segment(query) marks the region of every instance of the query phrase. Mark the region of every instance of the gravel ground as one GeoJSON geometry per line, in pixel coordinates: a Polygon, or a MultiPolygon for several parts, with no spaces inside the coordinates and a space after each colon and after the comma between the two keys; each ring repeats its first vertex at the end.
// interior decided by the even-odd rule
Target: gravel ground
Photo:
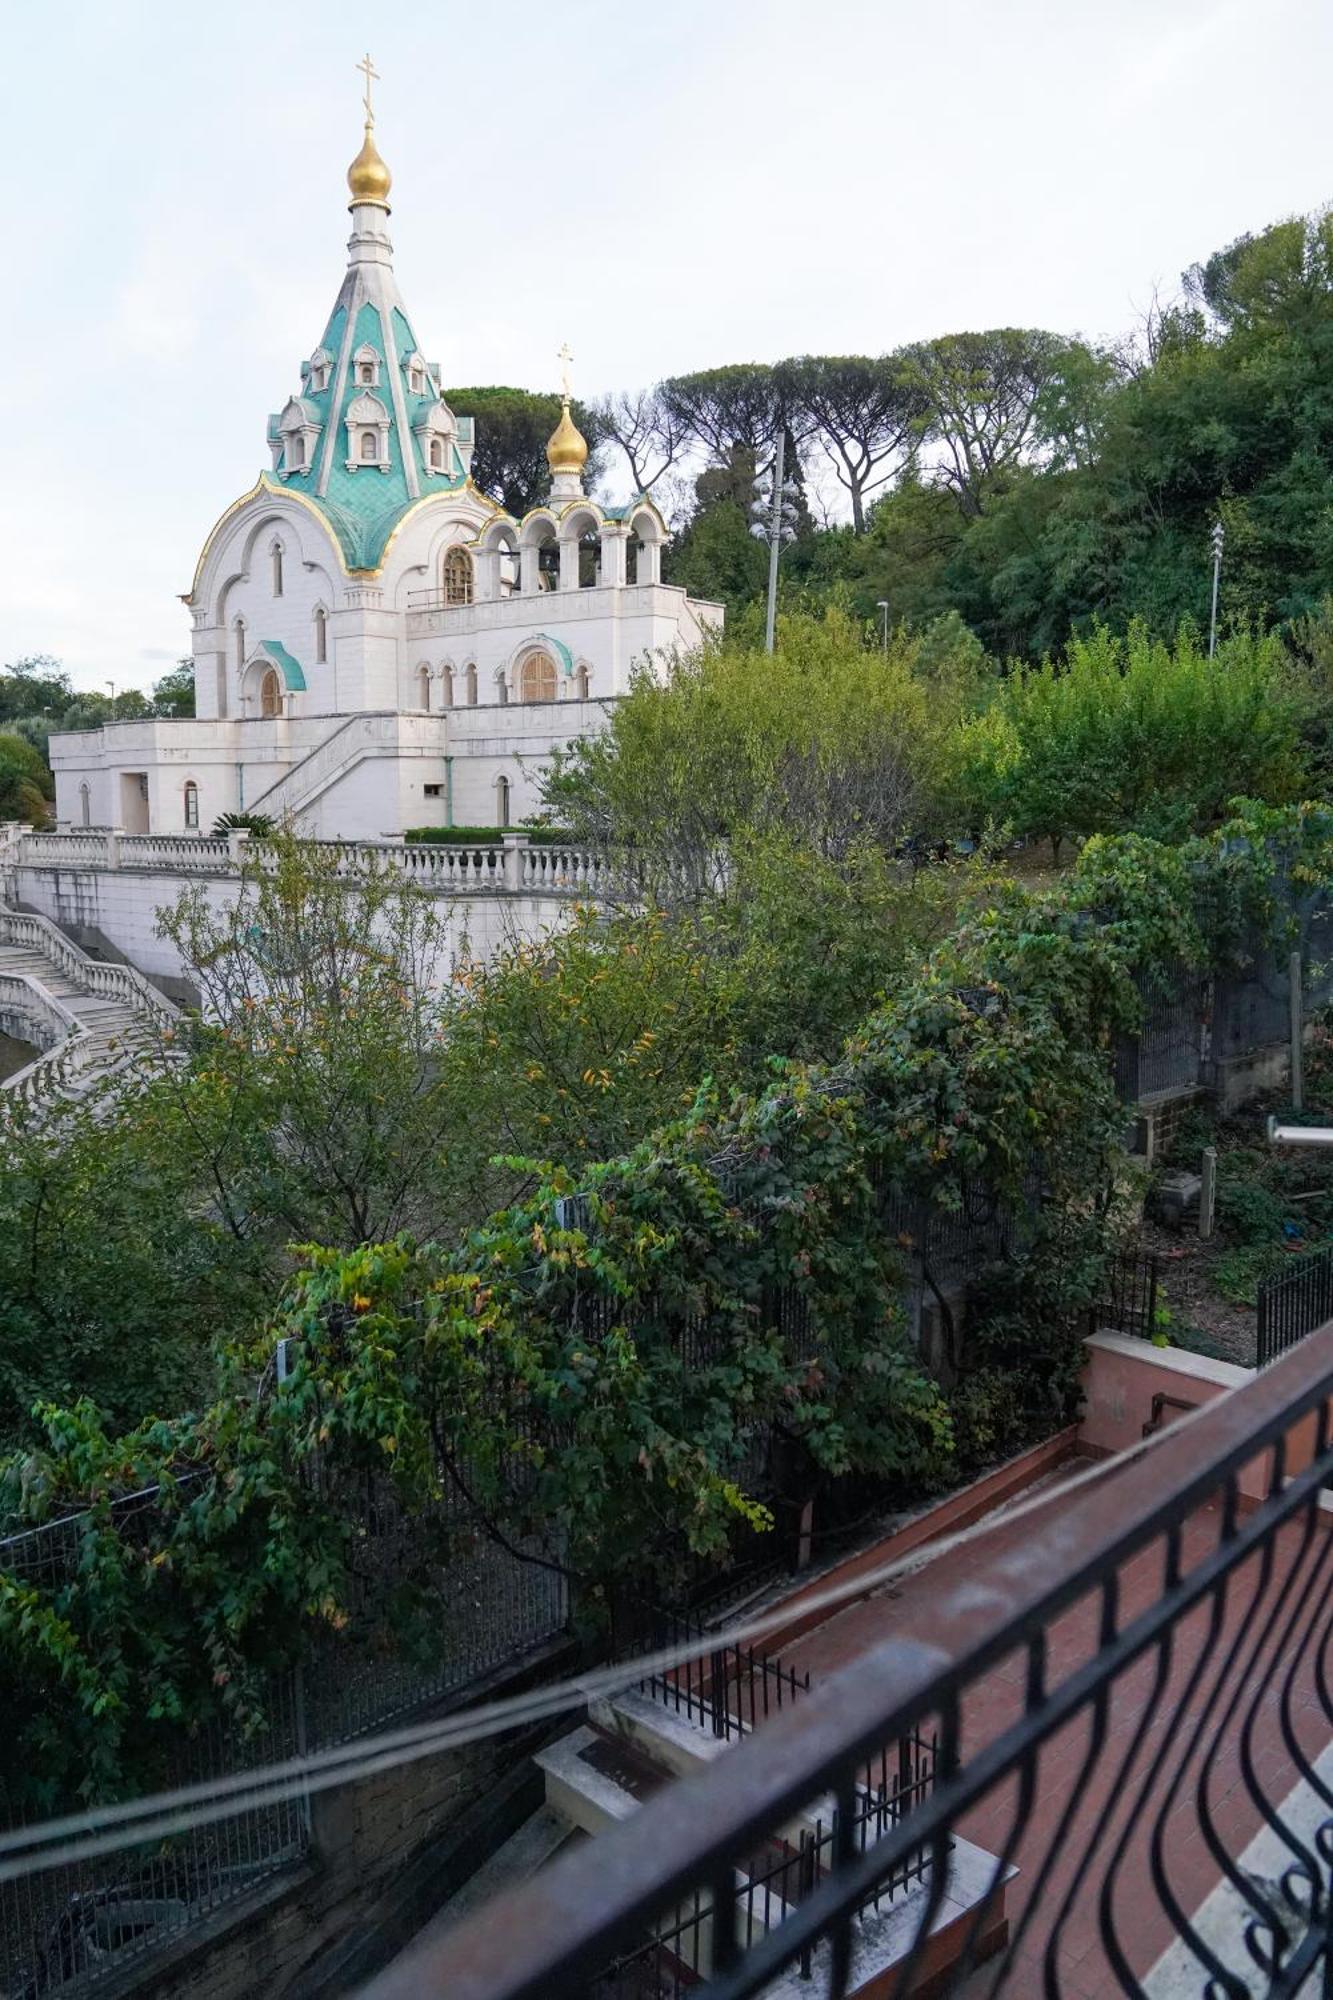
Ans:
{"type": "Polygon", "coordinates": [[[1166,1330],[1171,1343],[1246,1366],[1255,1365],[1256,1317],[1254,1308],[1235,1304],[1216,1290],[1211,1281],[1211,1266],[1220,1252],[1217,1243],[1205,1244],[1187,1231],[1178,1236],[1150,1222],[1143,1229],[1144,1247],[1157,1253],[1160,1261],[1161,1288],[1171,1309],[1172,1323],[1166,1330]]]}

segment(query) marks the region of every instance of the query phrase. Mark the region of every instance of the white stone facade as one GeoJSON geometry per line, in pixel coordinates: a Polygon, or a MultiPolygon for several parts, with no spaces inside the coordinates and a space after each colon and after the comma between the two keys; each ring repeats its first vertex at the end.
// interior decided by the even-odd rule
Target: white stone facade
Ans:
{"type": "Polygon", "coordinates": [[[451,412],[414,339],[393,277],[385,198],[390,176],[370,146],[348,176],[354,193],[348,270],[323,340],[301,368],[302,388],[268,424],[273,468],[225,512],[206,540],[190,592],[197,719],[125,723],[51,739],[58,825],[116,827],[133,834],[206,833],[222,813],[267,812],[322,838],[379,839],[422,824],[519,824],[537,805],[539,772],[556,747],[599,728],[640,662],[656,669],[721,625],[722,611],[660,581],[665,525],[650,500],[608,510],[582,494],[583,444],[565,411],[551,448],[552,503],[514,520],[471,484],[472,424],[451,412]]]}

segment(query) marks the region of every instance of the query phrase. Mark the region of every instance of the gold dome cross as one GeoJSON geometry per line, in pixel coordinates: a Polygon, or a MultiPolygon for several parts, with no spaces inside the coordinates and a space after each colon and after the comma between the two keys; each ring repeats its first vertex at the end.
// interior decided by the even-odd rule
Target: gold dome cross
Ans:
{"type": "Polygon", "coordinates": [[[372,103],[372,82],[379,79],[379,74],[374,68],[371,57],[367,51],[361,62],[354,66],[365,75],[365,90],[363,100],[367,125],[373,124],[374,118],[372,103]]]}

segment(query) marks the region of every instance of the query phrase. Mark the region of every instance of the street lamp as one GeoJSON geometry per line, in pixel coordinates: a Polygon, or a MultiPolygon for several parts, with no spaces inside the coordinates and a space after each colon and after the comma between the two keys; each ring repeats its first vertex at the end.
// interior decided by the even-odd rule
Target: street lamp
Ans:
{"type": "Polygon", "coordinates": [[[770,547],[765,649],[770,655],[774,649],[776,603],[779,557],[782,546],[795,538],[799,487],[795,482],[785,480],[785,425],[778,424],[773,464],[757,470],[754,482],[750,534],[770,547]]]}
{"type": "Polygon", "coordinates": [[[1224,540],[1224,527],[1220,520],[1213,526],[1211,537],[1213,568],[1209,654],[1210,659],[1215,655],[1217,614],[1220,576],[1224,540]]]}
{"type": "Polygon", "coordinates": [[[887,660],[889,628],[889,613],[890,605],[888,600],[878,600],[876,607],[883,615],[882,620],[882,638],[884,656],[887,660]]]}
{"type": "Polygon", "coordinates": [[[110,692],[110,699],[114,704],[115,696],[115,684],[113,680],[108,679],[105,684],[108,688],[110,692]]]}

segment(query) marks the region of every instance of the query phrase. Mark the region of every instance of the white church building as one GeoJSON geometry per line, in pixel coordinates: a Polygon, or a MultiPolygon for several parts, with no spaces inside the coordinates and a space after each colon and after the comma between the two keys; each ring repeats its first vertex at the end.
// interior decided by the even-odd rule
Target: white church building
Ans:
{"type": "Polygon", "coordinates": [[[722,611],[660,581],[665,522],[649,498],[606,508],[583,492],[587,445],[570,418],[567,356],[561,421],[549,442],[550,502],[514,519],[472,483],[473,425],[444,402],[438,365],[425,360],[394,279],[387,221],[390,172],[376,150],[368,96],[364,144],[348,171],[352,223],[348,268],[320,342],[300,365],[300,387],[267,425],[271,465],[226,510],[205,540],[189,593],[197,718],[125,722],[51,738],[58,826],[118,828],[129,835],[206,832],[223,813],[283,816],[314,837],[374,841],[423,825],[518,825],[536,806],[538,773],[555,747],[598,729],[638,662],[662,663],[721,625],[722,611]]]}

